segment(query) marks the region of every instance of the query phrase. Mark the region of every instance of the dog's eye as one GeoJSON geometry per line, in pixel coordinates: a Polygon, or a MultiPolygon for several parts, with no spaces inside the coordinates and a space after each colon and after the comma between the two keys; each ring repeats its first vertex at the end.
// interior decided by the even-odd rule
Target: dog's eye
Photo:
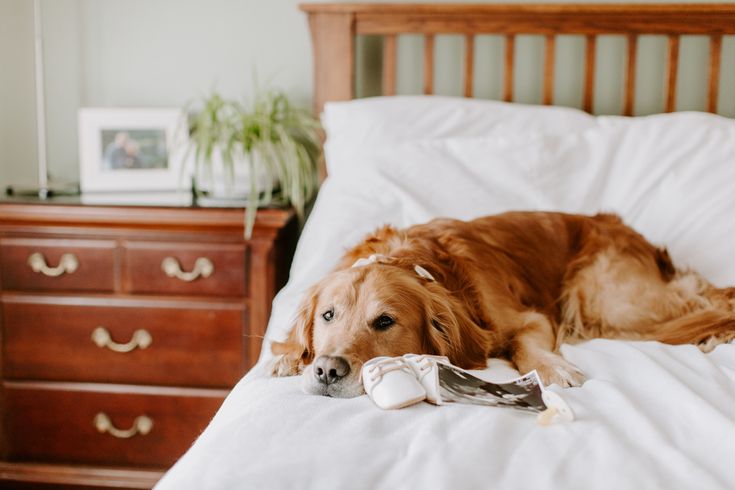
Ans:
{"type": "Polygon", "coordinates": [[[331,309],[322,314],[322,318],[326,321],[329,322],[333,319],[334,315],[334,311],[335,310],[331,309]]]}
{"type": "Polygon", "coordinates": [[[382,315],[373,321],[373,327],[377,330],[385,330],[392,326],[396,321],[388,315],[382,315]]]}

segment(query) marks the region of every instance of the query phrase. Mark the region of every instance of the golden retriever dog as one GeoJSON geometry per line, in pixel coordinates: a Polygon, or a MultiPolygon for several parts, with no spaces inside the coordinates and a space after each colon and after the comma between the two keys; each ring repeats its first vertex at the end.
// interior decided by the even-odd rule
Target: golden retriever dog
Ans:
{"type": "Polygon", "coordinates": [[[582,372],[558,354],[560,343],[596,338],[661,341],[672,344],[695,343],[706,351],[735,337],[735,288],[717,289],[695,272],[675,268],[666,250],[655,246],[610,213],[588,216],[546,212],[511,212],[469,221],[442,219],[400,230],[386,225],[346,253],[335,270],[308,291],[286,341],[272,343],[272,352],[277,355],[273,371],[278,376],[302,374],[306,392],[337,397],[351,397],[363,394],[360,372],[362,364],[375,356],[397,356],[409,353],[443,355],[462,369],[485,368],[488,357],[503,357],[512,361],[521,373],[536,369],[545,385],[555,383],[563,387],[578,386],[585,380],[582,372]]]}

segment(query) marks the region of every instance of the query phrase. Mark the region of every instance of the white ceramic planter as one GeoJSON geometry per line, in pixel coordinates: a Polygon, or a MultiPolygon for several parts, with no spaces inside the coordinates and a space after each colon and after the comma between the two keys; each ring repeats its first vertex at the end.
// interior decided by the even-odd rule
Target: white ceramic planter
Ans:
{"type": "MultiPolygon", "coordinates": [[[[194,177],[196,181],[196,186],[199,193],[198,200],[200,204],[243,206],[248,202],[250,194],[251,180],[249,161],[250,155],[241,152],[234,158],[234,178],[231,170],[225,166],[220,149],[215,149],[209,165],[198,164],[194,177]]],[[[264,169],[260,168],[255,177],[257,182],[256,186],[259,193],[265,191],[268,176],[264,169]]]]}

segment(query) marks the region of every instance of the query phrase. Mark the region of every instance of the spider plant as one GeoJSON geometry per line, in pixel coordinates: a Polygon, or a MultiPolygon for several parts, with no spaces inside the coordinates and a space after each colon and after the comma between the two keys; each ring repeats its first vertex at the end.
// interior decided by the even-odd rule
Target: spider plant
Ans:
{"type": "Polygon", "coordinates": [[[225,187],[232,190],[238,178],[237,166],[246,166],[249,185],[247,196],[245,219],[245,237],[250,238],[258,207],[268,205],[292,205],[301,221],[304,217],[305,207],[318,188],[317,167],[321,152],[318,121],[306,111],[293,106],[286,95],[279,91],[258,91],[250,106],[235,101],[225,99],[215,92],[203,101],[201,110],[189,114],[189,145],[187,152],[193,152],[194,174],[198,176],[203,169],[212,183],[216,177],[213,168],[215,159],[220,158],[224,171],[225,187]],[[263,176],[263,185],[259,187],[258,176],[263,176]]]}

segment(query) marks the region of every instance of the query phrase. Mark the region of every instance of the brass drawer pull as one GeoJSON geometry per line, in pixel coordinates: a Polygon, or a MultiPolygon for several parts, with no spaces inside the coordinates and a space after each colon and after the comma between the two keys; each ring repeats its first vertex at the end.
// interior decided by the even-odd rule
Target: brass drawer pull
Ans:
{"type": "Polygon", "coordinates": [[[207,278],[214,272],[214,266],[210,259],[204,257],[200,257],[196,259],[193,269],[189,272],[182,271],[181,266],[177,259],[169,256],[164,258],[161,264],[161,268],[167,276],[172,278],[174,277],[186,282],[191,282],[200,277],[207,278]]]}
{"type": "Polygon", "coordinates": [[[107,433],[116,438],[125,439],[130,438],[138,434],[143,435],[147,435],[152,429],[153,425],[153,421],[150,417],[143,415],[136,417],[131,428],[129,429],[119,429],[114,426],[109,416],[103,412],[99,412],[94,418],[93,423],[96,429],[101,433],[107,433]]]}
{"type": "Polygon", "coordinates": [[[58,266],[54,267],[50,267],[46,262],[45,258],[41,252],[35,252],[30,255],[27,260],[27,263],[34,272],[43,274],[49,277],[57,277],[63,275],[64,273],[71,274],[75,272],[79,266],[79,262],[76,256],[72,253],[64,253],[60,258],[58,266]]]}
{"type": "Polygon", "coordinates": [[[144,329],[139,329],[134,332],[129,342],[122,344],[114,342],[109,331],[105,327],[99,326],[93,331],[91,338],[96,345],[101,348],[107,348],[115,352],[124,353],[130,352],[137,348],[145,349],[151,345],[153,339],[149,332],[144,329]]]}

